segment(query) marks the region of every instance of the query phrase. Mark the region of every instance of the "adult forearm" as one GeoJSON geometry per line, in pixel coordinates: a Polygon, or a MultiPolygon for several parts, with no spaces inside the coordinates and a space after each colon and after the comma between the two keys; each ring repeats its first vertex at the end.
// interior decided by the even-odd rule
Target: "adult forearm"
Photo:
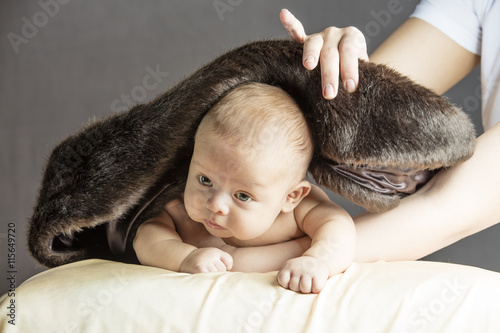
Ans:
{"type": "Polygon", "coordinates": [[[500,174],[498,170],[500,159],[498,144],[500,140],[500,124],[498,124],[478,138],[475,153],[471,159],[453,168],[442,170],[425,186],[416,193],[402,200],[400,205],[391,211],[377,214],[365,213],[354,218],[357,231],[357,245],[355,261],[361,262],[409,260],[418,259],[470,235],[500,222],[500,174]]]}

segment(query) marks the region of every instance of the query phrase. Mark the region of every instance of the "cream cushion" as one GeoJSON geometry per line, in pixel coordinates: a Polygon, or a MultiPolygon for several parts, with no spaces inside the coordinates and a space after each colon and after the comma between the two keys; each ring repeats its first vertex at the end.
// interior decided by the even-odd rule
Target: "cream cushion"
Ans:
{"type": "Polygon", "coordinates": [[[432,262],[410,262],[354,264],[343,274],[331,278],[321,294],[300,294],[281,288],[276,281],[276,272],[262,273],[240,273],[236,272],[212,273],[190,275],[150,267],[99,260],[86,260],[51,269],[33,277],[17,288],[13,297],[3,296],[1,302],[0,332],[11,332],[206,332],[396,332],[400,333],[421,332],[500,332],[500,274],[474,267],[432,262]],[[11,316],[8,307],[13,298],[16,308],[11,316]]]}

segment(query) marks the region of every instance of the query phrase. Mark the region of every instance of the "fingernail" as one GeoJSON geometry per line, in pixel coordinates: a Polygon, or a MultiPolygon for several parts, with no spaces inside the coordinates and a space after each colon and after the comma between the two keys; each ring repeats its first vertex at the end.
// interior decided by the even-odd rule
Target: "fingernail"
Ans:
{"type": "Polygon", "coordinates": [[[334,97],[334,89],[332,85],[331,84],[327,84],[324,89],[324,97],[330,99],[334,97]]]}
{"type": "Polygon", "coordinates": [[[350,79],[345,82],[345,86],[346,90],[350,93],[354,92],[356,88],[355,85],[354,81],[351,79],[350,79]]]}
{"type": "Polygon", "coordinates": [[[310,65],[314,65],[315,61],[314,57],[313,56],[309,56],[304,59],[304,64],[310,65]]]}

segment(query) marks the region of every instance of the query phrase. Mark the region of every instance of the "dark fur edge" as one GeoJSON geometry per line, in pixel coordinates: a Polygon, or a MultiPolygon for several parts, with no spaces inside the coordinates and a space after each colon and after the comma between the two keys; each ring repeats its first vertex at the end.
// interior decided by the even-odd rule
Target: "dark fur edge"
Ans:
{"type": "Polygon", "coordinates": [[[371,212],[382,212],[387,211],[398,206],[400,199],[406,195],[400,194],[392,194],[390,195],[377,193],[366,188],[358,184],[343,176],[331,171],[331,167],[321,160],[312,161],[309,171],[317,183],[319,185],[329,189],[337,193],[342,193],[343,196],[350,201],[371,212]]]}

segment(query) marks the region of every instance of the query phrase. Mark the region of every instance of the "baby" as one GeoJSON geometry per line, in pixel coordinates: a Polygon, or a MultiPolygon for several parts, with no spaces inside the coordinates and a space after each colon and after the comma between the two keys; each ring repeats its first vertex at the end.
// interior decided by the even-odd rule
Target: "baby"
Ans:
{"type": "Polygon", "coordinates": [[[348,213],[332,202],[321,189],[304,180],[313,152],[313,145],[307,124],[302,113],[292,98],[278,87],[252,83],[235,88],[210,109],[200,124],[195,137],[195,144],[183,198],[167,203],[160,215],[143,223],[138,230],[133,244],[137,257],[142,264],[188,273],[223,271],[264,271],[279,270],[277,278],[280,286],[304,293],[319,293],[328,278],[345,270],[353,260],[355,244],[355,227],[348,213]]]}

